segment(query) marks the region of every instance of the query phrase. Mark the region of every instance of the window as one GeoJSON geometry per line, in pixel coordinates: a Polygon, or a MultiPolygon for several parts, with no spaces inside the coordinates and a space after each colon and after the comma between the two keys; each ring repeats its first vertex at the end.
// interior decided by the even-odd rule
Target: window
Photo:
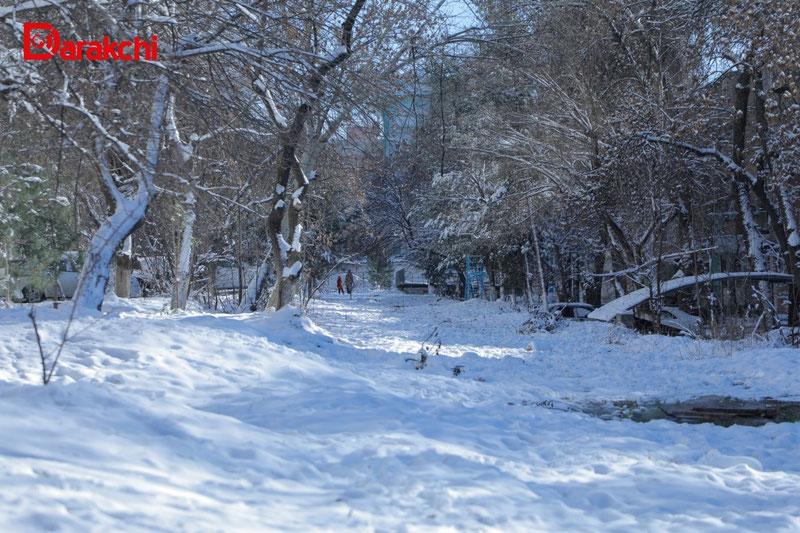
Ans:
{"type": "Polygon", "coordinates": [[[587,318],[591,311],[592,310],[585,308],[581,307],[577,307],[575,308],[574,309],[574,317],[577,318],[584,319],[582,318],[587,318]]]}

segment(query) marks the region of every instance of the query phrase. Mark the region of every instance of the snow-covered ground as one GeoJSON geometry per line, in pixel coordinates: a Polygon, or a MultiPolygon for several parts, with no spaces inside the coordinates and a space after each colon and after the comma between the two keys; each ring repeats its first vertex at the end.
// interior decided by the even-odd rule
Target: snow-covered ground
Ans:
{"type": "MultiPolygon", "coordinates": [[[[305,317],[296,310],[241,316],[164,312],[164,300],[109,301],[106,315],[79,319],[51,386],[41,387],[37,349],[26,308],[0,310],[0,531],[179,531],[346,530],[593,531],[800,530],[800,424],[771,424],[758,428],[610,420],[537,406],[541,402],[678,399],[707,394],[798,399],[798,350],[747,343],[731,344],[635,334],[601,323],[572,323],[552,333],[516,334],[526,316],[501,303],[439,301],[435,297],[372,292],[347,296],[329,295],[313,304],[305,317]],[[427,345],[442,345],[421,371],[410,360],[435,329],[427,345]]],[[[67,309],[38,308],[45,346],[52,346],[66,319],[67,309]]]]}

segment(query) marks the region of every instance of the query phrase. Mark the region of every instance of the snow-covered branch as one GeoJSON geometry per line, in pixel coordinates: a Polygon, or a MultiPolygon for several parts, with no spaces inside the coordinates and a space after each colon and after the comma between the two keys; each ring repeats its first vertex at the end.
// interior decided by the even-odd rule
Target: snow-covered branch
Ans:
{"type": "Polygon", "coordinates": [[[713,246],[711,247],[706,247],[688,251],[672,253],[653,258],[639,265],[622,270],[605,273],[593,273],[592,276],[598,278],[611,278],[629,275],[638,272],[665,260],[674,259],[692,255],[703,252],[711,251],[716,249],[719,247],[713,246]]]}
{"type": "Polygon", "coordinates": [[[757,180],[756,176],[744,168],[734,162],[732,158],[726,155],[716,148],[708,148],[698,147],[690,143],[673,140],[663,136],[655,136],[648,134],[643,135],[647,142],[660,143],[682,148],[695,154],[700,156],[713,158],[724,164],[729,171],[731,171],[736,178],[746,180],[751,184],[755,183],[757,180]]]}

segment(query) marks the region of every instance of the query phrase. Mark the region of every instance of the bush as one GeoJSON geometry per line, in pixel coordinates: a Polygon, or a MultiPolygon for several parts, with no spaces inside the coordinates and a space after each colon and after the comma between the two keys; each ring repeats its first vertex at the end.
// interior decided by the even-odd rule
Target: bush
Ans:
{"type": "Polygon", "coordinates": [[[558,317],[555,315],[546,311],[538,310],[531,311],[530,317],[522,324],[518,330],[518,333],[523,334],[530,334],[539,331],[553,331],[557,328],[560,321],[558,317]]]}

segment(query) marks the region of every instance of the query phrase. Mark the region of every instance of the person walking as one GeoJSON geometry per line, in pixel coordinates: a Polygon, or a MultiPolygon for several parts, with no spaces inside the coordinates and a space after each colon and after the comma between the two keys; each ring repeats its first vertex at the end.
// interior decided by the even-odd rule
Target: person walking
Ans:
{"type": "Polygon", "coordinates": [[[338,294],[344,294],[343,284],[341,275],[339,275],[337,279],[336,285],[337,285],[338,294]]]}
{"type": "Polygon", "coordinates": [[[352,272],[348,269],[345,279],[345,285],[347,292],[352,300],[352,292],[354,287],[355,281],[352,272]]]}

